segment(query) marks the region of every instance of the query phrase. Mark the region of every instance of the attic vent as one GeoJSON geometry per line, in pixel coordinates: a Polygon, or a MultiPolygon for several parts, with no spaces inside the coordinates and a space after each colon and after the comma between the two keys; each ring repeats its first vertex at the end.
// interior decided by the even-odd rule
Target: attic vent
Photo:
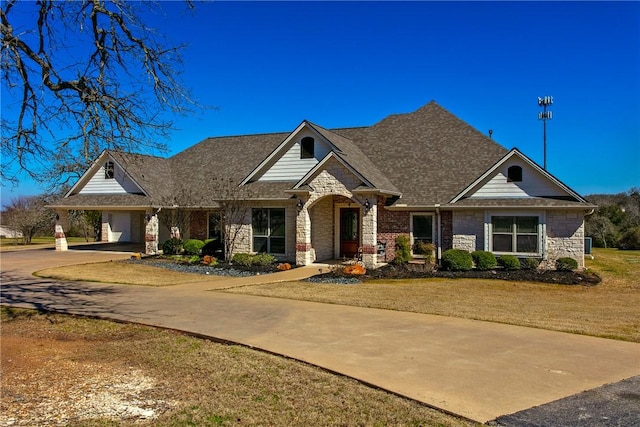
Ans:
{"type": "Polygon", "coordinates": [[[300,158],[303,159],[314,158],[314,139],[311,137],[304,137],[301,141],[301,147],[300,158]]]}
{"type": "Polygon", "coordinates": [[[111,161],[107,161],[105,165],[105,179],[113,179],[114,177],[114,163],[111,161]]]}
{"type": "Polygon", "coordinates": [[[508,182],[521,182],[522,180],[522,168],[519,166],[512,166],[508,168],[507,178],[508,176],[508,182]]]}

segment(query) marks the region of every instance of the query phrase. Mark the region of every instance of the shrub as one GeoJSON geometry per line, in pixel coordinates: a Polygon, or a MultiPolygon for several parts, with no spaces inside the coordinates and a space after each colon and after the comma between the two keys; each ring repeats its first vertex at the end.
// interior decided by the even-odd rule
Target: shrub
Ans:
{"type": "Polygon", "coordinates": [[[190,239],[185,242],[184,243],[184,249],[185,253],[193,255],[199,255],[201,252],[205,244],[203,241],[195,239],[190,239]]]}
{"type": "Polygon", "coordinates": [[[442,254],[442,262],[444,269],[451,271],[467,271],[472,269],[473,265],[473,260],[471,255],[468,251],[459,249],[449,249],[442,254]]]}
{"type": "Polygon", "coordinates": [[[628,230],[621,237],[618,242],[619,249],[628,250],[640,250],[640,227],[636,227],[628,230]]]}
{"type": "Polygon", "coordinates": [[[563,271],[569,271],[574,270],[578,268],[578,263],[575,259],[568,257],[561,257],[556,260],[555,264],[556,270],[563,271]]]}
{"type": "Polygon", "coordinates": [[[475,251],[471,253],[471,255],[474,262],[477,270],[484,271],[494,269],[497,265],[497,261],[495,256],[492,252],[484,251],[475,251]]]}
{"type": "Polygon", "coordinates": [[[504,268],[506,270],[519,270],[520,268],[520,262],[518,258],[516,256],[512,255],[501,255],[497,260],[498,264],[504,268]]]}
{"type": "Polygon", "coordinates": [[[209,255],[205,255],[203,258],[203,264],[207,265],[214,266],[217,264],[217,259],[214,257],[209,255]]]}
{"type": "Polygon", "coordinates": [[[192,256],[188,258],[187,262],[191,264],[198,263],[202,260],[201,259],[200,256],[196,255],[192,255],[192,256]]]}
{"type": "Polygon", "coordinates": [[[162,247],[163,254],[168,255],[173,255],[181,253],[183,249],[183,241],[180,239],[172,238],[166,241],[165,241],[162,247]]]}
{"type": "Polygon", "coordinates": [[[343,270],[344,274],[351,275],[363,275],[367,272],[366,271],[365,267],[360,264],[352,264],[354,265],[349,265],[344,268],[343,270]]]}
{"type": "Polygon", "coordinates": [[[254,255],[251,257],[251,261],[252,265],[263,266],[267,266],[274,263],[277,259],[272,255],[265,253],[261,253],[254,255]]]}
{"type": "Polygon", "coordinates": [[[411,253],[411,249],[409,236],[405,235],[398,235],[395,240],[395,249],[396,247],[394,263],[401,264],[409,262],[412,258],[411,253]]]}
{"type": "Polygon", "coordinates": [[[434,259],[435,245],[431,243],[427,243],[422,241],[417,241],[414,245],[414,254],[422,255],[428,265],[429,264],[433,263],[434,259]]]}
{"type": "Polygon", "coordinates": [[[247,253],[235,253],[232,258],[232,262],[243,266],[248,267],[252,265],[252,255],[251,255],[247,253]]]}
{"type": "Polygon", "coordinates": [[[201,251],[202,255],[207,255],[214,256],[218,255],[223,256],[224,249],[221,240],[217,239],[208,239],[203,247],[201,251]]]}
{"type": "Polygon", "coordinates": [[[540,262],[538,259],[534,258],[525,258],[521,260],[521,268],[527,270],[536,270],[539,266],[540,262]]]}

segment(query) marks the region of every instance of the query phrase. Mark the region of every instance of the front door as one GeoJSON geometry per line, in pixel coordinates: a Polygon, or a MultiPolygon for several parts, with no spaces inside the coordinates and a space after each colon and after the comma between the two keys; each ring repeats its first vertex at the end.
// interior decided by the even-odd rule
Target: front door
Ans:
{"type": "Polygon", "coordinates": [[[359,230],[360,230],[360,208],[340,208],[340,257],[347,258],[354,258],[357,254],[360,238],[359,230]]]}

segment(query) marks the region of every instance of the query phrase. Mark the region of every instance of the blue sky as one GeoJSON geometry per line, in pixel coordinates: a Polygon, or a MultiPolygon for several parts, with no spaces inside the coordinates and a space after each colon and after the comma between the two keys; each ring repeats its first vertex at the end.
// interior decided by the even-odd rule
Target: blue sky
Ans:
{"type": "MultiPolygon", "coordinates": [[[[183,54],[185,83],[201,103],[218,107],[191,117],[176,118],[177,127],[169,143],[172,155],[210,136],[292,131],[304,118],[328,128],[372,125],[390,114],[414,111],[432,99],[483,133],[492,128],[494,139],[507,148],[517,147],[536,162],[543,164],[542,122],[538,120],[537,96],[553,95],[553,119],[547,123],[547,162],[549,171],[581,194],[622,192],[640,184],[640,2],[258,2],[224,2],[198,3],[195,12],[187,12],[183,2],[162,2],[164,14],[148,15],[149,22],[174,43],[189,43],[183,54]]],[[[33,194],[42,190],[27,180],[17,189],[2,187],[2,204],[17,194],[33,194]]],[[[205,172],[206,166],[194,165],[194,173],[205,172]]]]}

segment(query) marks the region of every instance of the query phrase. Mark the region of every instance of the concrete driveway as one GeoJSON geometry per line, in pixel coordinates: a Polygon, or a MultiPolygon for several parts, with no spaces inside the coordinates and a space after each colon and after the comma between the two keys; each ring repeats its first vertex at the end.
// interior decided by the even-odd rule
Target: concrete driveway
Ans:
{"type": "Polygon", "coordinates": [[[129,254],[78,251],[58,252],[49,250],[3,253],[1,261],[2,276],[1,299],[2,304],[111,318],[176,329],[262,349],[310,363],[479,422],[484,422],[640,374],[640,344],[485,322],[437,316],[205,291],[200,285],[192,288],[187,285],[159,288],[107,284],[64,282],[34,278],[31,271],[59,265],[127,258],[129,254]]]}

